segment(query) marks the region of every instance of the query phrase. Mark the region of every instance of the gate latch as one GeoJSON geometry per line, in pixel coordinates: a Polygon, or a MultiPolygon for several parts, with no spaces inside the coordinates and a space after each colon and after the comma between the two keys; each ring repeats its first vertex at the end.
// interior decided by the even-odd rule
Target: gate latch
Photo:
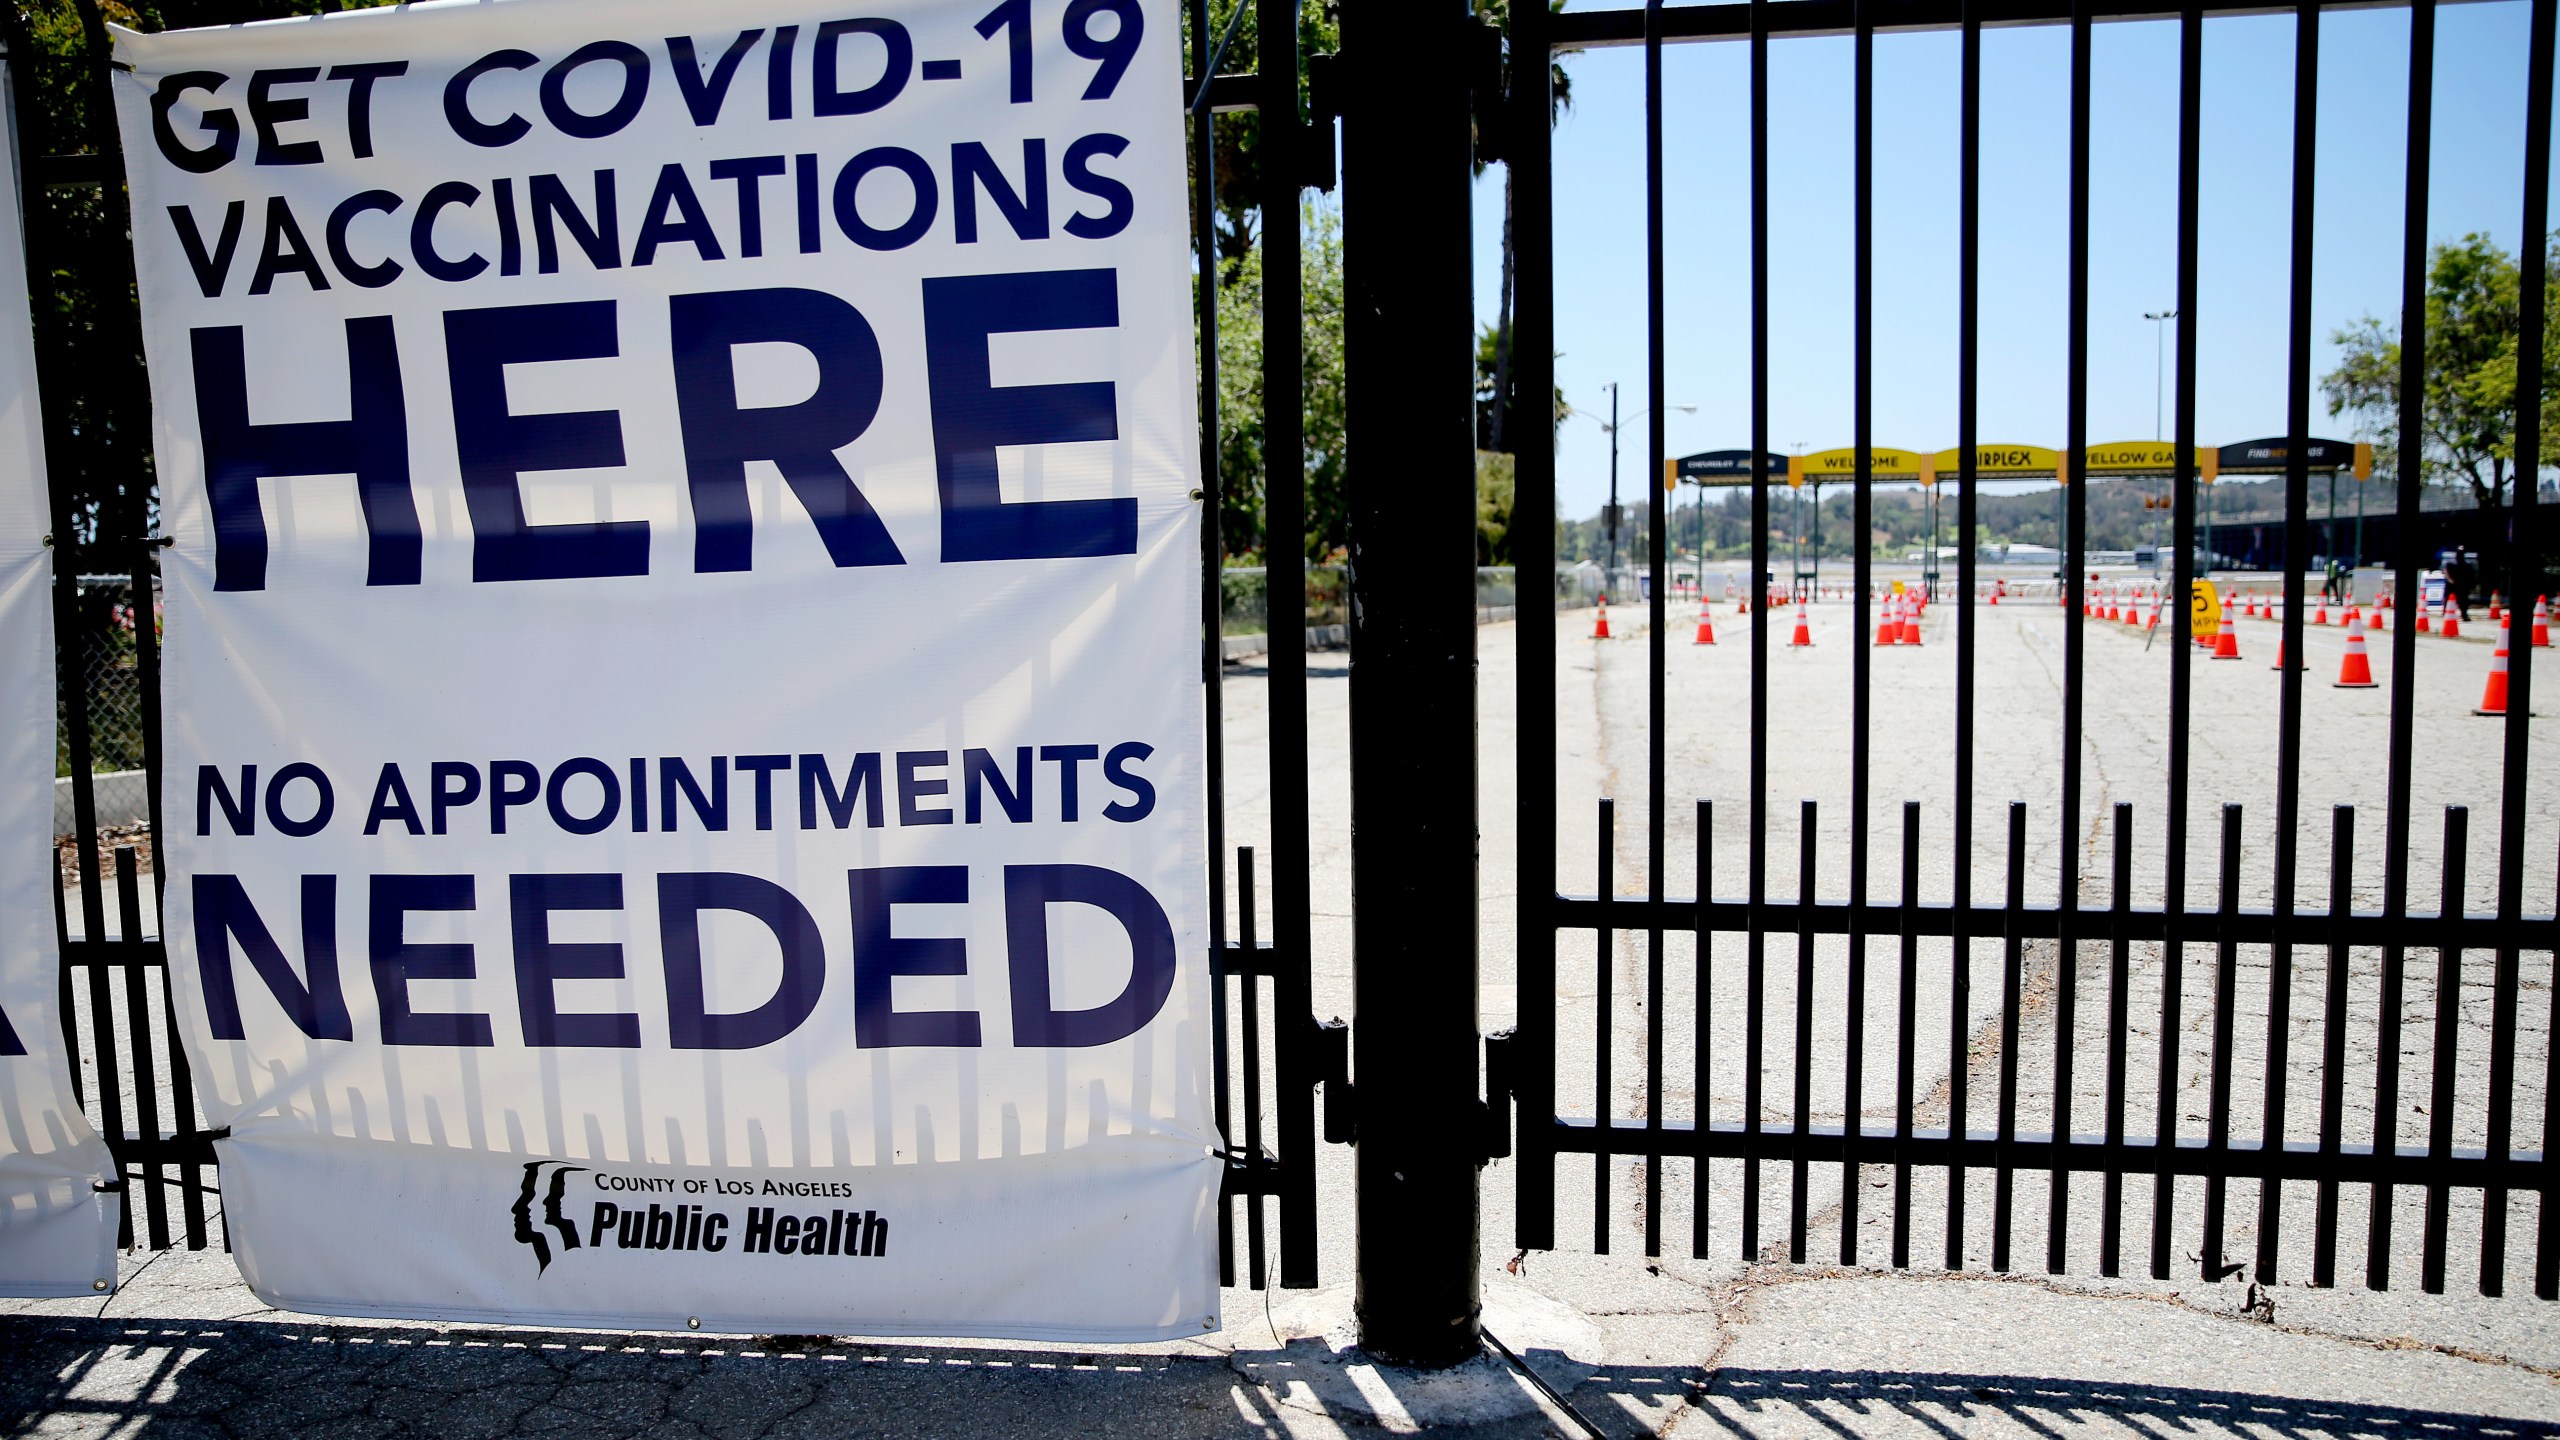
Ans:
{"type": "Polygon", "coordinates": [[[1513,1152],[1512,1123],[1515,1078],[1518,1052],[1516,1030],[1504,1030],[1484,1037],[1487,1099],[1482,1104],[1481,1154],[1486,1161],[1508,1158],[1513,1152]]]}
{"type": "Polygon", "coordinates": [[[1327,1143],[1348,1144],[1356,1139],[1356,1098],[1350,1078],[1349,1023],[1337,1018],[1316,1023],[1315,1035],[1319,1082],[1324,1086],[1323,1137],[1327,1143]]]}

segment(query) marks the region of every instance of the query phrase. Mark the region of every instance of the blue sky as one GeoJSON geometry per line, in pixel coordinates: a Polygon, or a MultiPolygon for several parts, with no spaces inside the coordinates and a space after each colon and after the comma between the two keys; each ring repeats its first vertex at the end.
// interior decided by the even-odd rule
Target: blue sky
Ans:
{"type": "MultiPolygon", "coordinates": [[[[2206,22],[2197,433],[2210,444],[2282,432],[2284,422],[2294,20],[2236,16],[2206,22]]],[[[2066,28],[1997,29],[1984,34],[1981,440],[2059,445],[2064,441],[2069,68],[2066,28]]],[[[1875,437],[1879,445],[1935,450],[1955,444],[1957,35],[1929,33],[1876,38],[1875,437]]],[[[1748,444],[1748,47],[1708,42],[1665,51],[1667,400],[1700,408],[1668,416],[1669,454],[1748,444]]],[[[1851,41],[1781,40],[1771,45],[1771,441],[1778,451],[1851,442],[1851,41]]],[[[2099,24],[2093,42],[2090,440],[2146,439],[2154,432],[2154,325],[2141,314],[2175,304],[2178,29],[2173,21],[2099,24]]],[[[1642,503],[1646,361],[1642,50],[1622,47],[1567,57],[1575,104],[1555,134],[1558,378],[1572,405],[1606,414],[1608,381],[1626,386],[1621,485],[1629,504],[1642,503]]],[[[2406,132],[2407,11],[2331,12],[2321,20],[2314,269],[2315,377],[2335,359],[2327,335],[2366,312],[2396,320],[2406,132]]],[[[2519,0],[2439,8],[2429,228],[2438,240],[2484,230],[2512,252],[2519,246],[2527,7],[2519,0]]],[[[1563,514],[1592,515],[1608,492],[1606,434],[1577,417],[1564,428],[1557,470],[1563,514]]],[[[1489,324],[1498,304],[1501,173],[1491,168],[1476,191],[1476,308],[1489,324]]],[[[2326,420],[2315,395],[2315,432],[2348,435],[2348,422],[2326,420]]]]}

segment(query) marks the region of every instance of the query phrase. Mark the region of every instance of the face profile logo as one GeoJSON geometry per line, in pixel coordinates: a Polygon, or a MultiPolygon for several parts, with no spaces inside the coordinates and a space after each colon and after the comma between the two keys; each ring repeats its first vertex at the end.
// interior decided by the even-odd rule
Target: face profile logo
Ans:
{"type": "Polygon", "coordinates": [[[554,1257],[550,1237],[544,1233],[546,1228],[555,1234],[562,1251],[579,1248],[580,1242],[575,1225],[563,1217],[562,1206],[566,1180],[571,1173],[584,1173],[585,1168],[556,1161],[538,1161],[525,1164],[523,1184],[512,1210],[515,1240],[532,1248],[538,1261],[538,1274],[546,1270],[554,1257]],[[540,1218],[534,1213],[539,1200],[540,1218]]]}

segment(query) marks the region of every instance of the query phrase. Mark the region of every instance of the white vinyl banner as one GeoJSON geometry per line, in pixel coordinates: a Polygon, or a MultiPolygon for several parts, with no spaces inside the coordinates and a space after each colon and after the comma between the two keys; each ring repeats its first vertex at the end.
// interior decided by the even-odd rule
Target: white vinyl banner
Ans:
{"type": "Polygon", "coordinates": [[[1195,418],[1176,14],[1161,0],[505,1],[413,6],[116,41],[165,511],[167,920],[184,1030],[219,1141],[226,1219],[245,1277],[271,1303],[308,1311],[653,1328],[1129,1340],[1216,1329],[1204,783],[1195,418]]]}
{"type": "Polygon", "coordinates": [[[49,508],[13,142],[0,157],[9,163],[0,186],[0,414],[0,1296],[84,1295],[113,1288],[120,1211],[113,1160],[77,1102],[63,1045],[61,971],[54,916],[53,818],[56,723],[50,553],[44,545],[49,508]]]}

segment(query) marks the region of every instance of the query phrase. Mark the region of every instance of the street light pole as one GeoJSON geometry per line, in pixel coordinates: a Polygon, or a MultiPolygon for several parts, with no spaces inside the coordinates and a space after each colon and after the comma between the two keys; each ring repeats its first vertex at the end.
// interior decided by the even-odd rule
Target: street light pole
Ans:
{"type": "Polygon", "coordinates": [[[1608,426],[1610,443],[1610,490],[1608,508],[1604,513],[1604,528],[1606,532],[1608,564],[1604,572],[1603,589],[1604,598],[1613,585],[1618,562],[1619,527],[1622,519],[1618,487],[1619,383],[1612,380],[1608,385],[1611,395],[1611,418],[1608,426]]]}
{"type": "Polygon", "coordinates": [[[2177,309],[2167,309],[2157,312],[2144,312],[2144,318],[2155,324],[2155,442],[2163,438],[2162,433],[2165,339],[2165,322],[2179,318],[2180,313],[2177,309]]]}
{"type": "MultiPolygon", "coordinates": [[[[1618,479],[1618,440],[1621,422],[1619,412],[1619,383],[1613,381],[1606,384],[1611,396],[1610,418],[1604,421],[1590,416],[1608,432],[1610,444],[1610,485],[1608,506],[1602,517],[1607,543],[1608,568],[1604,575],[1604,594],[1618,567],[1620,506],[1618,479]]],[[[1680,403],[1669,407],[1693,415],[1698,407],[1692,403],[1680,403]]],[[[1568,414],[1589,415],[1586,411],[1568,405],[1568,414]]],[[[1651,413],[1651,407],[1636,411],[1632,418],[1638,418],[1651,413]]]]}
{"type": "MultiPolygon", "coordinates": [[[[2156,312],[2144,312],[2144,318],[2155,324],[2155,415],[2154,438],[2156,443],[2163,438],[2165,329],[2165,322],[2178,318],[2180,312],[2174,308],[2156,312]]],[[[2154,532],[2155,574],[2158,561],[2160,519],[2155,511],[2152,528],[2154,532]]]]}

